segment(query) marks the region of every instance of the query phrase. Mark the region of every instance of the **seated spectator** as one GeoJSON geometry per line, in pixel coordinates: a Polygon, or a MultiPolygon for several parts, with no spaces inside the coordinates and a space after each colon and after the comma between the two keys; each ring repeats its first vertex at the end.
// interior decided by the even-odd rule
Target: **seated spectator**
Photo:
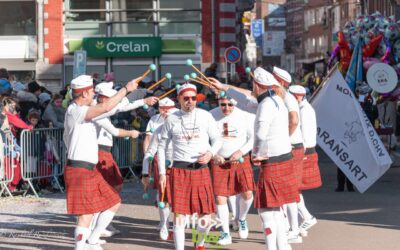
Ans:
{"type": "Polygon", "coordinates": [[[63,99],[61,95],[57,94],[55,94],[52,100],[47,107],[44,112],[42,118],[45,121],[51,121],[53,126],[56,128],[63,128],[64,126],[65,109],[62,107],[62,103],[63,99]]]}
{"type": "Polygon", "coordinates": [[[35,81],[33,81],[28,84],[28,91],[23,90],[18,92],[17,96],[21,110],[21,117],[26,117],[30,109],[33,108],[39,110],[38,96],[41,94],[41,90],[40,85],[35,81]]]}

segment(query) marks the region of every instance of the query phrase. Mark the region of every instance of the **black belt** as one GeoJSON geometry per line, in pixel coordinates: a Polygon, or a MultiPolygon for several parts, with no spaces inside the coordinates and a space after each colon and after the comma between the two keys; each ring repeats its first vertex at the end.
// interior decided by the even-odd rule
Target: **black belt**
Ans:
{"type": "Polygon", "coordinates": [[[296,144],[292,144],[292,148],[295,149],[297,149],[304,148],[303,143],[298,143],[296,144]]]}
{"type": "Polygon", "coordinates": [[[66,165],[71,167],[80,168],[84,168],[89,170],[93,170],[95,167],[97,165],[89,162],[76,160],[72,160],[68,159],[66,165]]]}
{"type": "Polygon", "coordinates": [[[306,155],[312,154],[317,152],[316,151],[315,147],[311,147],[313,148],[306,148],[305,152],[305,156],[306,155]]]}
{"type": "Polygon", "coordinates": [[[192,162],[178,161],[174,161],[173,163],[173,167],[184,169],[193,170],[201,169],[207,167],[209,166],[206,164],[201,164],[197,162],[191,163],[192,162]]]}
{"type": "Polygon", "coordinates": [[[100,151],[101,150],[107,152],[111,152],[112,147],[110,146],[101,145],[99,144],[98,146],[100,151]]]}
{"type": "Polygon", "coordinates": [[[278,162],[282,162],[287,161],[293,158],[293,156],[291,152],[286,154],[285,154],[268,158],[267,160],[262,160],[261,163],[262,165],[266,164],[270,164],[278,162]]]}

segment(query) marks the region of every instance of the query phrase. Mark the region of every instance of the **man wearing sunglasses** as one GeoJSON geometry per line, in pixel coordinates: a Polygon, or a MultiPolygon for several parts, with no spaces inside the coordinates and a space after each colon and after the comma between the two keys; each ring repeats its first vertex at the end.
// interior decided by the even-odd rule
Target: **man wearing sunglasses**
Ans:
{"type": "MultiPolygon", "coordinates": [[[[223,146],[213,158],[212,165],[212,170],[214,193],[216,195],[217,211],[218,216],[222,223],[222,231],[218,243],[220,245],[227,245],[233,243],[229,231],[229,211],[226,198],[232,196],[236,198],[236,195],[241,194],[239,209],[236,212],[235,224],[239,224],[239,237],[246,240],[248,236],[248,228],[246,218],[248,212],[253,202],[253,191],[255,187],[252,168],[248,154],[253,145],[254,123],[255,116],[247,112],[241,110],[235,107],[236,101],[225,96],[219,99],[219,107],[209,111],[217,122],[218,127],[223,139],[223,146]],[[242,163],[238,162],[241,157],[244,161],[242,163]]],[[[232,209],[236,209],[236,202],[233,202],[232,209]]]]}
{"type": "Polygon", "coordinates": [[[178,99],[181,109],[173,114],[169,115],[162,129],[158,149],[160,182],[161,190],[165,190],[166,184],[165,152],[168,141],[171,141],[173,150],[173,165],[171,170],[169,183],[171,187],[171,200],[172,210],[175,214],[174,223],[174,234],[175,248],[178,250],[183,250],[185,243],[185,215],[192,215],[197,213],[203,223],[198,223],[197,230],[196,249],[204,249],[204,242],[210,228],[210,222],[211,216],[215,211],[215,202],[211,178],[208,166],[209,161],[219,150],[222,145],[222,141],[218,132],[216,122],[210,113],[204,110],[196,108],[196,98],[197,90],[195,85],[189,84],[184,84],[177,89],[178,99]]]}

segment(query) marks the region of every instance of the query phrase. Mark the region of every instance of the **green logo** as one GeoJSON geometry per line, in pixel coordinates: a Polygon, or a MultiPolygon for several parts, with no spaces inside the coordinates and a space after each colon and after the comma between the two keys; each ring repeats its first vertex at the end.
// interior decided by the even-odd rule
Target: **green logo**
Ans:
{"type": "Polygon", "coordinates": [[[105,41],[97,41],[95,47],[99,50],[101,50],[105,47],[104,42],[105,41]]]}
{"type": "Polygon", "coordinates": [[[204,240],[205,243],[209,243],[209,249],[216,249],[224,247],[222,245],[218,245],[218,241],[220,234],[220,232],[210,232],[207,234],[204,232],[199,232],[198,230],[192,229],[192,242],[194,243],[198,243],[203,240],[204,240]]]}

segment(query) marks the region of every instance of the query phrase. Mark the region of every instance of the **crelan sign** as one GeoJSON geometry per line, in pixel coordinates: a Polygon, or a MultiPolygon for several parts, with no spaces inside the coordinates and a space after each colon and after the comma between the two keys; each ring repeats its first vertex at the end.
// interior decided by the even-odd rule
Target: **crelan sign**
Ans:
{"type": "Polygon", "coordinates": [[[161,37],[117,37],[115,38],[83,38],[83,49],[87,51],[88,57],[95,57],[99,58],[108,57],[156,57],[161,56],[161,37]]]}

